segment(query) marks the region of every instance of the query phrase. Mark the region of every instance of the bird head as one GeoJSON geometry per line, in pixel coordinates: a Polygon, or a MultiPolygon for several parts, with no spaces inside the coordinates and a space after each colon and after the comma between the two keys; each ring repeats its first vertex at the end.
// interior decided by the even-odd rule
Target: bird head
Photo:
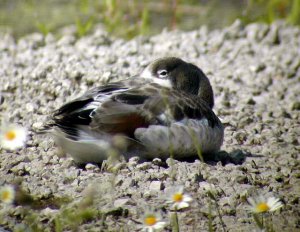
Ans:
{"type": "Polygon", "coordinates": [[[209,80],[206,76],[201,69],[194,65],[186,62],[181,59],[174,57],[165,57],[156,60],[148,65],[142,73],[141,77],[148,79],[150,79],[154,82],[164,87],[168,88],[172,88],[179,91],[182,91],[188,94],[200,96],[199,97],[203,100],[212,108],[214,103],[213,91],[209,80]]]}

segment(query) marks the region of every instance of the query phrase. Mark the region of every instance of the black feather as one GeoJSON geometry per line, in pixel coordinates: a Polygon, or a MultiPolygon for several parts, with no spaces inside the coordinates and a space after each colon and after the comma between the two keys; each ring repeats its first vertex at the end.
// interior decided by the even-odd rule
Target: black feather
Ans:
{"type": "Polygon", "coordinates": [[[141,95],[126,93],[122,93],[117,95],[116,95],[112,98],[116,101],[131,105],[137,105],[142,104],[150,97],[145,95],[141,95]]]}

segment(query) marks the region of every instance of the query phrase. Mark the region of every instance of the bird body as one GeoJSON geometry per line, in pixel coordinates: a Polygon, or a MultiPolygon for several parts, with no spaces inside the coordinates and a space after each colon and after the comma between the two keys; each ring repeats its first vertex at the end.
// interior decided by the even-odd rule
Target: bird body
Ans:
{"type": "Polygon", "coordinates": [[[178,58],[168,57],[156,60],[145,69],[142,74],[122,81],[112,83],[89,90],[82,96],[64,105],[54,112],[48,126],[53,129],[57,144],[70,154],[77,163],[86,163],[90,162],[97,163],[101,162],[108,157],[112,147],[116,148],[116,137],[122,137],[125,141],[126,146],[121,146],[120,152],[127,157],[138,155],[145,159],[169,157],[171,152],[174,158],[184,158],[197,155],[199,147],[203,154],[213,153],[219,150],[223,140],[223,127],[220,121],[213,111],[213,92],[208,79],[199,68],[178,58]]]}

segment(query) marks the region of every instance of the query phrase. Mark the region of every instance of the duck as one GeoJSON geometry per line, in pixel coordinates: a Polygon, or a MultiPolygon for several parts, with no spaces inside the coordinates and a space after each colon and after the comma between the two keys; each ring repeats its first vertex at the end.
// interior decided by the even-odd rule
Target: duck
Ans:
{"type": "Polygon", "coordinates": [[[53,136],[56,144],[66,153],[70,155],[77,164],[100,163],[109,158],[112,150],[121,154],[127,159],[134,156],[138,156],[142,159],[149,160],[156,158],[165,159],[171,157],[175,159],[183,159],[197,156],[199,152],[204,156],[209,156],[219,151],[223,142],[224,128],[220,120],[213,111],[214,101],[213,89],[208,78],[200,68],[177,57],[163,57],[153,61],[139,74],[123,80],[95,87],[89,90],[81,96],[63,105],[52,113],[49,120],[45,124],[47,129],[53,136]]]}

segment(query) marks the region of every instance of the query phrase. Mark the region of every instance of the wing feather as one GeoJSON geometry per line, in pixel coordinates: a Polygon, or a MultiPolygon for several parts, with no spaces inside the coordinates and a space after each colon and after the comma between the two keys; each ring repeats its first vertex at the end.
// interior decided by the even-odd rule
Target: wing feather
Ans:
{"type": "Polygon", "coordinates": [[[83,125],[89,126],[91,132],[108,133],[117,134],[121,133],[134,138],[134,133],[137,128],[146,128],[151,125],[168,125],[186,118],[195,119],[199,119],[206,118],[212,128],[218,120],[209,106],[196,95],[191,95],[178,91],[163,87],[153,83],[141,83],[133,85],[132,79],[124,82],[118,82],[95,88],[88,92],[84,95],[64,105],[53,114],[54,125],[59,127],[68,134],[72,134],[73,138],[76,133],[76,129],[83,125]]]}

